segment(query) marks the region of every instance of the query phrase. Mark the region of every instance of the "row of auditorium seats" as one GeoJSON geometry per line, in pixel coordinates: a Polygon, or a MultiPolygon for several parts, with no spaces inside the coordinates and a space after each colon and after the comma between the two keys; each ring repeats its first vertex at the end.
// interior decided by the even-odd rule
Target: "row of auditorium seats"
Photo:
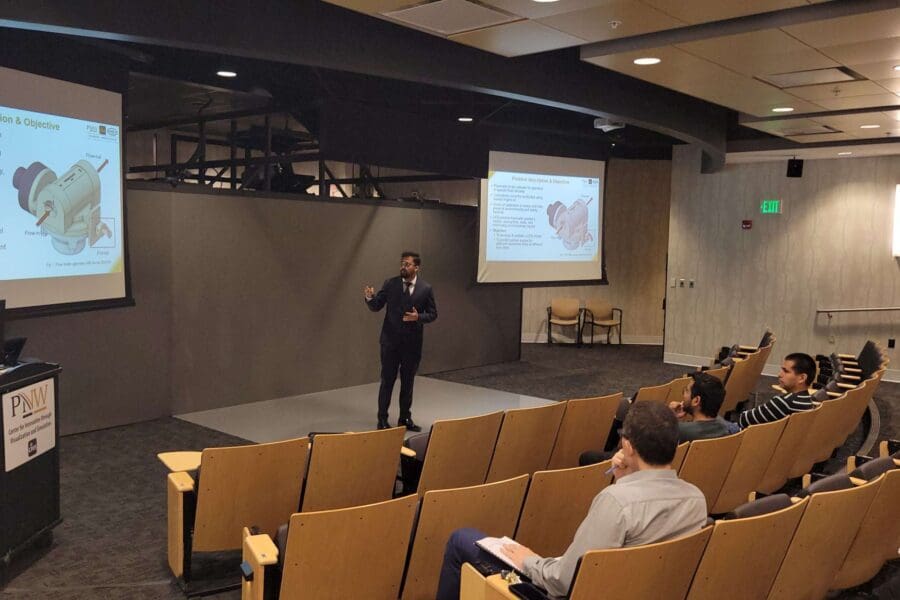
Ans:
{"type": "MultiPolygon", "coordinates": [[[[580,561],[568,600],[582,600],[604,597],[626,600],[648,598],[701,600],[721,598],[787,600],[817,600],[824,597],[829,589],[845,589],[862,584],[877,574],[886,561],[896,558],[900,537],[900,520],[896,519],[896,508],[900,503],[900,454],[880,458],[848,474],[838,474],[809,484],[794,499],[782,494],[766,497],[744,505],[697,533],[674,540],[644,546],[588,552],[580,561]]],[[[516,598],[499,574],[486,578],[470,565],[464,565],[460,600],[500,600],[516,598]]]]}

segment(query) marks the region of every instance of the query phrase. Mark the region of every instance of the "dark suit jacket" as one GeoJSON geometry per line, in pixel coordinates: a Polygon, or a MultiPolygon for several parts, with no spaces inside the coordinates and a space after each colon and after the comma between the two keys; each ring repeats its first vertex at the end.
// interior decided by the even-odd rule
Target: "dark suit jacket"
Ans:
{"type": "Polygon", "coordinates": [[[433,322],[437,317],[436,306],[431,285],[418,276],[412,296],[403,293],[404,287],[401,276],[386,279],[381,289],[366,305],[375,313],[387,305],[380,340],[381,345],[395,346],[408,345],[409,349],[421,351],[423,336],[423,324],[433,322]],[[420,315],[417,322],[403,322],[403,313],[410,311],[414,306],[420,315]]]}

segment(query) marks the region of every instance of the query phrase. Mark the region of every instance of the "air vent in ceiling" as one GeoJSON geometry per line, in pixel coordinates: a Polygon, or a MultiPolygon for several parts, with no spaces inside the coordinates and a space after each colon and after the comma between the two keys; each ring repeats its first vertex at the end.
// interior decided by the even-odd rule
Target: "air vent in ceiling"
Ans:
{"type": "Polygon", "coordinates": [[[840,68],[830,68],[760,76],[759,79],[777,87],[783,89],[809,85],[834,83],[858,80],[863,78],[857,75],[848,69],[842,67],[840,68]]]}
{"type": "Polygon", "coordinates": [[[514,21],[520,19],[464,0],[439,0],[406,9],[383,13],[384,16],[410,26],[446,36],[514,21]]]}
{"type": "Polygon", "coordinates": [[[792,127],[786,127],[779,131],[780,135],[787,136],[797,136],[822,134],[839,133],[840,131],[829,126],[817,124],[808,124],[808,125],[791,128],[792,127]]]}

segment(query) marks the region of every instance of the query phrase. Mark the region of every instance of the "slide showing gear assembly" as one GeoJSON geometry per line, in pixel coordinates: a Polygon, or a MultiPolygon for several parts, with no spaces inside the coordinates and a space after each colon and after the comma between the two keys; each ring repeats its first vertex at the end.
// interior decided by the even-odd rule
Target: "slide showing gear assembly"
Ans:
{"type": "Polygon", "coordinates": [[[586,203],[578,199],[567,208],[562,202],[557,201],[546,207],[550,226],[554,228],[564,246],[569,250],[576,250],[584,244],[593,240],[593,236],[588,232],[588,206],[591,200],[586,203]]]}
{"type": "Polygon", "coordinates": [[[107,274],[124,270],[123,231],[123,193],[120,128],[114,125],[0,106],[0,281],[107,274]]]}
{"type": "Polygon", "coordinates": [[[106,159],[96,169],[87,160],[79,160],[60,178],[50,169],[41,162],[33,162],[28,168],[18,167],[13,176],[13,185],[18,191],[18,201],[21,208],[39,218],[35,224],[50,235],[53,247],[60,253],[66,255],[79,254],[88,242],[92,247],[103,237],[112,238],[112,231],[100,218],[101,187],[99,174],[108,163],[106,159]]]}

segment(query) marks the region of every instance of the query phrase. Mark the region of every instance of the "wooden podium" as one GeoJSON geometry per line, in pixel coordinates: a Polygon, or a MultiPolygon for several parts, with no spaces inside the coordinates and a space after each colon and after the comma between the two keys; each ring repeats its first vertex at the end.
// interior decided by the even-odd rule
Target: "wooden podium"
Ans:
{"type": "Polygon", "coordinates": [[[47,363],[25,363],[10,369],[0,369],[0,422],[3,441],[0,445],[0,562],[0,569],[5,570],[17,553],[44,536],[49,536],[52,528],[61,521],[60,514],[58,408],[58,379],[61,369],[59,365],[47,363]]]}

